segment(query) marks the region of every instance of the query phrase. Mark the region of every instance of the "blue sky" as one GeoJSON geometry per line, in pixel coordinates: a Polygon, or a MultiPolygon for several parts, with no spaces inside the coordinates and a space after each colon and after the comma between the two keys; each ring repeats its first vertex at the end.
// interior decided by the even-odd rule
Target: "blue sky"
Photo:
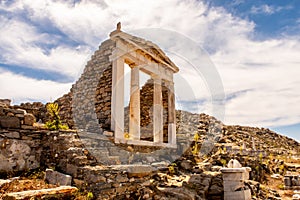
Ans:
{"type": "Polygon", "coordinates": [[[272,37],[280,37],[286,34],[289,35],[294,35],[299,33],[299,20],[300,10],[299,12],[300,2],[297,0],[282,1],[280,0],[249,0],[251,1],[239,0],[228,1],[220,0],[208,0],[210,6],[220,6],[224,8],[229,12],[236,16],[253,21],[256,24],[255,29],[255,37],[258,37],[258,39],[266,39],[272,37]]]}
{"type": "MultiPolygon", "coordinates": [[[[123,31],[140,30],[148,28],[166,29],[182,34],[207,52],[211,64],[218,72],[223,84],[225,96],[225,115],[223,121],[228,124],[237,124],[270,128],[281,133],[300,140],[300,78],[300,0],[283,1],[267,0],[235,0],[231,1],[219,0],[208,0],[204,1],[190,0],[168,0],[162,1],[130,0],[126,1],[116,0],[69,0],[63,1],[45,0],[41,1],[25,0],[0,0],[0,98],[11,98],[15,104],[27,101],[39,101],[46,102],[57,98],[67,92],[79,76],[92,53],[102,41],[108,38],[108,34],[114,29],[117,22],[121,21],[123,31]]],[[[169,55],[181,69],[180,76],[192,89],[194,98],[188,98],[179,84],[176,91],[186,105],[191,111],[197,101],[200,106],[199,112],[212,113],[211,94],[205,82],[189,70],[188,64],[174,55],[169,55]]],[[[174,46],[174,37],[160,43],[161,48],[169,52],[176,52],[180,48],[194,57],[200,56],[187,45],[174,46]]],[[[162,38],[158,35],[152,35],[150,39],[156,43],[162,38]]]]}

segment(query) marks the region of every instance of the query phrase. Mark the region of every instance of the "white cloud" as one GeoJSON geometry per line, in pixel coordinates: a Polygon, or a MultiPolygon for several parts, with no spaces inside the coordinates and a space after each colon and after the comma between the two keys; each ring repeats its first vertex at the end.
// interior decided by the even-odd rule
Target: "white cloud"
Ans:
{"type": "MultiPolygon", "coordinates": [[[[211,59],[218,70],[224,85],[226,95],[238,94],[226,102],[226,122],[231,123],[263,126],[284,125],[300,122],[298,110],[300,80],[300,72],[298,68],[300,61],[299,55],[300,47],[299,38],[286,36],[281,38],[258,41],[253,39],[255,23],[235,17],[221,8],[210,8],[201,1],[189,1],[173,0],[157,1],[136,0],[84,1],[76,3],[72,1],[39,1],[23,0],[7,5],[1,3],[0,8],[4,8],[8,12],[12,12],[16,16],[7,21],[7,17],[0,18],[3,25],[0,34],[0,49],[4,61],[33,68],[56,71],[75,77],[80,68],[84,64],[90,53],[90,49],[95,49],[99,42],[108,37],[109,32],[113,30],[117,22],[121,20],[124,32],[136,29],[140,30],[144,29],[144,37],[153,41],[160,41],[161,35],[146,35],[147,31],[145,28],[161,28],[177,32],[182,34],[199,44],[210,53],[211,59]],[[51,44],[60,41],[53,34],[40,31],[38,27],[23,21],[18,16],[25,11],[35,25],[46,21],[77,43],[81,44],[82,48],[75,49],[63,43],[46,53],[38,43],[51,44]],[[248,91],[240,94],[240,91],[248,91]]],[[[58,92],[54,90],[50,90],[46,93],[33,94],[25,92],[22,82],[16,81],[17,77],[32,84],[32,89],[37,84],[40,89],[47,86],[47,82],[30,79],[6,72],[1,74],[1,79],[13,83],[9,91],[1,84],[1,94],[5,97],[20,99],[31,96],[49,101],[49,95],[56,96],[58,92]]],[[[187,67],[181,70],[180,77],[184,79],[184,85],[191,86],[196,99],[207,99],[206,103],[200,110],[211,111],[209,86],[199,80],[200,76],[187,67]]],[[[188,45],[167,37],[159,45],[170,53],[182,51],[189,52],[188,61],[194,64],[199,57],[199,53],[188,45]]],[[[251,8],[252,13],[273,14],[289,7],[274,7],[266,5],[251,8]]],[[[187,66],[183,59],[188,57],[180,55],[170,55],[177,63],[187,66]]],[[[179,86],[178,92],[184,98],[185,92],[183,86],[179,86]]],[[[62,85],[51,82],[54,88],[62,85]]],[[[141,31],[134,32],[143,35],[141,31]]]]}
{"type": "Polygon", "coordinates": [[[48,45],[56,42],[56,37],[46,33],[42,33],[38,32],[37,28],[31,25],[21,21],[7,18],[2,16],[0,19],[1,26],[0,37],[1,62],[10,65],[17,65],[29,68],[38,69],[60,73],[69,77],[75,78],[91,51],[85,47],[76,49],[64,45],[52,48],[48,53],[47,51],[38,45],[48,45]]]}
{"type": "Polygon", "coordinates": [[[12,104],[18,104],[22,102],[35,101],[48,102],[52,100],[53,101],[64,94],[68,92],[71,87],[71,83],[59,83],[51,81],[42,80],[38,80],[26,77],[3,70],[0,70],[0,98],[9,98],[13,100],[12,104]]]}
{"type": "Polygon", "coordinates": [[[218,52],[211,58],[217,66],[222,77],[225,88],[226,94],[234,93],[239,91],[248,90],[246,93],[231,100],[226,105],[226,121],[229,123],[237,123],[261,126],[277,126],[291,124],[300,122],[299,109],[298,103],[300,99],[300,95],[299,91],[300,83],[299,79],[300,75],[299,64],[300,62],[299,51],[300,40],[284,38],[283,39],[269,40],[261,42],[246,40],[239,44],[231,44],[228,51],[226,47],[223,52],[218,52]]]}
{"type": "Polygon", "coordinates": [[[292,8],[291,6],[287,6],[283,7],[284,6],[272,6],[265,4],[258,6],[252,6],[250,10],[250,13],[255,14],[265,14],[270,15],[283,10],[288,10],[292,8]]]}

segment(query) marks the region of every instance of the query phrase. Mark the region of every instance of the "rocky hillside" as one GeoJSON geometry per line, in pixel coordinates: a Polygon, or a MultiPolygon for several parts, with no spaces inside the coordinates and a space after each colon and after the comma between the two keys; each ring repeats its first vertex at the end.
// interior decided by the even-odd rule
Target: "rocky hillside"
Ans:
{"type": "MultiPolygon", "coordinates": [[[[193,173],[199,169],[203,169],[206,173],[218,171],[222,167],[226,166],[230,159],[235,158],[243,165],[251,168],[249,185],[252,187],[252,195],[257,197],[256,199],[274,199],[278,198],[287,199],[291,198],[291,194],[287,191],[283,191],[283,175],[290,174],[300,175],[300,145],[297,141],[264,128],[251,127],[234,125],[225,125],[220,121],[213,117],[205,114],[200,114],[198,130],[194,137],[194,141],[191,146],[180,159],[175,162],[178,167],[179,171],[184,171],[189,170],[193,173]],[[278,178],[273,178],[275,173],[278,178]]],[[[193,119],[196,115],[185,112],[186,119],[193,119]]],[[[190,124],[192,127],[185,127],[191,130],[194,125],[190,124]]]]}
{"type": "MultiPolygon", "coordinates": [[[[85,195],[92,193],[95,199],[121,199],[203,199],[220,200],[224,197],[222,173],[220,171],[233,157],[243,165],[251,168],[250,179],[247,184],[251,189],[252,199],[290,199],[292,195],[292,190],[284,190],[283,175],[300,175],[300,144],[294,140],[276,133],[268,129],[252,127],[226,125],[212,116],[204,114],[194,114],[184,111],[176,111],[178,145],[184,140],[192,141],[182,156],[168,166],[168,162],[152,163],[141,163],[144,165],[138,165],[138,169],[160,166],[150,171],[137,173],[130,171],[132,167],[137,167],[135,162],[131,166],[123,165],[115,165],[116,169],[105,166],[101,159],[97,163],[92,154],[85,147],[75,131],[57,132],[41,131],[28,124],[28,119],[34,116],[38,119],[45,117],[42,104],[25,104],[15,107],[9,106],[9,102],[1,106],[0,112],[1,116],[0,122],[1,136],[3,156],[7,154],[6,148],[10,151],[10,144],[15,144],[23,139],[29,142],[33,149],[31,153],[35,155],[36,149],[42,156],[38,160],[41,164],[40,170],[49,167],[72,176],[72,185],[77,187],[85,195]],[[34,137],[37,142],[30,137],[34,131],[41,136],[34,137]],[[14,123],[7,119],[14,119],[19,123],[14,123]],[[126,172],[125,167],[131,167],[126,172]],[[19,124],[14,127],[10,124],[19,124]]],[[[28,182],[27,179],[18,181],[18,191],[29,189],[42,189],[49,186],[41,182],[41,187],[31,187],[38,181],[34,178],[28,182]]],[[[0,184],[1,193],[15,192],[16,181],[10,180],[9,185],[0,184]]],[[[34,120],[29,120],[32,126],[34,120]]]]}

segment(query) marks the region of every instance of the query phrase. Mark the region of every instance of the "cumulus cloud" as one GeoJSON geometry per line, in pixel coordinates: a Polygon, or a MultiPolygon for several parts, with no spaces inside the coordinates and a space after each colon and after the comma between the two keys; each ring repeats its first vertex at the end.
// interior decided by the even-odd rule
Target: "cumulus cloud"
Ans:
{"type": "MultiPolygon", "coordinates": [[[[253,22],[236,17],[219,7],[209,7],[202,1],[189,1],[173,0],[157,1],[136,0],[84,1],[55,1],[50,0],[44,1],[18,0],[8,3],[1,0],[0,9],[5,10],[6,15],[1,17],[0,47],[1,53],[1,62],[61,73],[76,77],[93,50],[102,41],[107,38],[110,31],[114,29],[117,22],[121,21],[124,30],[141,36],[158,43],[182,69],[175,79],[183,84],[176,87],[182,103],[191,109],[197,109],[196,102],[200,102],[200,110],[211,114],[212,108],[211,97],[214,92],[202,77],[191,69],[191,65],[198,65],[216,68],[223,83],[225,93],[228,97],[225,103],[226,113],[225,122],[230,123],[264,126],[285,125],[300,122],[300,118],[297,109],[300,95],[297,89],[300,87],[298,66],[300,62],[299,54],[300,48],[300,41],[299,37],[284,36],[279,38],[261,41],[255,40],[255,26],[253,22]],[[207,61],[200,58],[206,52],[195,49],[185,43],[181,43],[171,37],[167,37],[162,40],[159,34],[147,34],[147,28],[153,28],[164,29],[180,33],[208,52],[210,57],[207,61]],[[179,51],[188,52],[188,57],[179,51]],[[49,26],[55,31],[48,31],[49,26]],[[189,91],[192,98],[187,98],[189,91]],[[73,44],[80,45],[77,49],[73,44]],[[192,90],[185,90],[185,86],[192,90]],[[23,14],[27,20],[22,19],[23,14]],[[50,25],[46,28],[43,24],[50,25]]],[[[7,71],[1,73],[1,81],[7,81],[12,84],[9,91],[1,82],[1,96],[22,100],[31,96],[38,99],[49,100],[49,95],[56,96],[65,92],[68,85],[26,78],[7,71]],[[30,86],[40,88],[34,93],[26,93],[22,82],[17,80],[22,80],[30,86]],[[46,93],[40,90],[48,85],[54,85],[46,93]]],[[[252,13],[258,13],[273,14],[287,8],[263,5],[251,9],[252,13]]]]}
{"type": "Polygon", "coordinates": [[[49,49],[43,47],[56,43],[57,36],[39,32],[36,27],[16,19],[9,19],[1,15],[0,20],[1,25],[0,38],[1,63],[8,65],[15,65],[34,69],[38,69],[62,74],[73,79],[77,76],[78,72],[82,66],[90,53],[90,49],[84,47],[75,49],[74,47],[67,46],[63,44],[49,49]]]}
{"type": "Polygon", "coordinates": [[[64,94],[68,92],[71,86],[71,83],[59,83],[51,81],[43,80],[38,80],[26,77],[4,70],[0,70],[0,98],[9,98],[13,100],[12,104],[18,104],[22,102],[28,102],[37,101],[46,102],[53,101],[64,94]]]}

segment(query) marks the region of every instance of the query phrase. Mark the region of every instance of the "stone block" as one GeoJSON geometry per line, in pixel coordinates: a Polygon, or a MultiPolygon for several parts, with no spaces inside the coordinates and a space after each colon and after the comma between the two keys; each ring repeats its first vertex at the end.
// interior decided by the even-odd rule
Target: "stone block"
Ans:
{"type": "Polygon", "coordinates": [[[244,182],[240,180],[241,181],[223,181],[224,189],[225,192],[233,192],[240,188],[244,187],[244,182]]]}
{"type": "Polygon", "coordinates": [[[3,134],[5,135],[5,136],[9,138],[13,138],[16,139],[20,138],[20,133],[18,132],[8,132],[3,134]]]}
{"type": "Polygon", "coordinates": [[[242,167],[244,168],[222,168],[221,171],[223,175],[223,180],[226,181],[231,181],[248,180],[249,178],[249,172],[251,169],[252,168],[248,168],[242,167]]]}
{"type": "Polygon", "coordinates": [[[24,119],[24,114],[16,114],[15,116],[22,119],[23,117],[24,119]]]}
{"type": "Polygon", "coordinates": [[[73,175],[71,176],[76,177],[77,176],[77,172],[78,168],[77,166],[71,164],[67,164],[66,171],[67,173],[73,175]]]}
{"type": "Polygon", "coordinates": [[[0,116],[0,126],[4,128],[20,128],[20,122],[19,118],[11,116],[0,116]]]}
{"type": "Polygon", "coordinates": [[[104,131],[103,134],[104,135],[109,137],[113,136],[113,132],[109,131],[104,131]]]}
{"type": "Polygon", "coordinates": [[[32,126],[35,122],[36,120],[34,115],[30,113],[28,113],[24,115],[24,125],[32,126]]]}
{"type": "Polygon", "coordinates": [[[30,190],[21,192],[17,192],[9,193],[3,196],[3,200],[16,200],[35,199],[71,199],[73,198],[69,198],[76,193],[78,189],[76,187],[66,186],[62,186],[60,187],[47,189],[35,190],[30,190]]]}
{"type": "MultiPolygon", "coordinates": [[[[27,125],[21,125],[21,129],[29,130],[33,130],[37,128],[36,127],[27,125]]],[[[23,140],[23,137],[22,138],[23,140]]]]}
{"type": "Polygon", "coordinates": [[[124,176],[118,175],[117,175],[115,180],[120,183],[125,182],[129,181],[128,180],[128,178],[124,176]]]}
{"type": "Polygon", "coordinates": [[[236,172],[237,173],[223,173],[223,180],[226,181],[234,181],[245,180],[244,177],[244,175],[241,171],[240,173],[236,172]]]}
{"type": "Polygon", "coordinates": [[[50,184],[58,185],[62,186],[66,186],[71,185],[72,177],[70,175],[66,175],[62,173],[55,171],[51,169],[46,169],[46,171],[45,180],[50,184]]]}
{"type": "Polygon", "coordinates": [[[9,99],[0,99],[0,105],[9,106],[10,106],[11,102],[11,100],[9,99]]]}
{"type": "Polygon", "coordinates": [[[136,177],[141,178],[152,174],[154,170],[156,170],[155,168],[149,165],[136,165],[132,164],[134,165],[112,165],[113,169],[126,171],[128,174],[128,178],[136,177]]]}
{"type": "Polygon", "coordinates": [[[289,187],[290,185],[291,187],[291,180],[289,176],[285,176],[284,179],[284,185],[289,187]]]}
{"type": "Polygon", "coordinates": [[[224,200],[251,200],[251,193],[250,189],[245,190],[232,192],[225,192],[224,195],[224,200]]]}

